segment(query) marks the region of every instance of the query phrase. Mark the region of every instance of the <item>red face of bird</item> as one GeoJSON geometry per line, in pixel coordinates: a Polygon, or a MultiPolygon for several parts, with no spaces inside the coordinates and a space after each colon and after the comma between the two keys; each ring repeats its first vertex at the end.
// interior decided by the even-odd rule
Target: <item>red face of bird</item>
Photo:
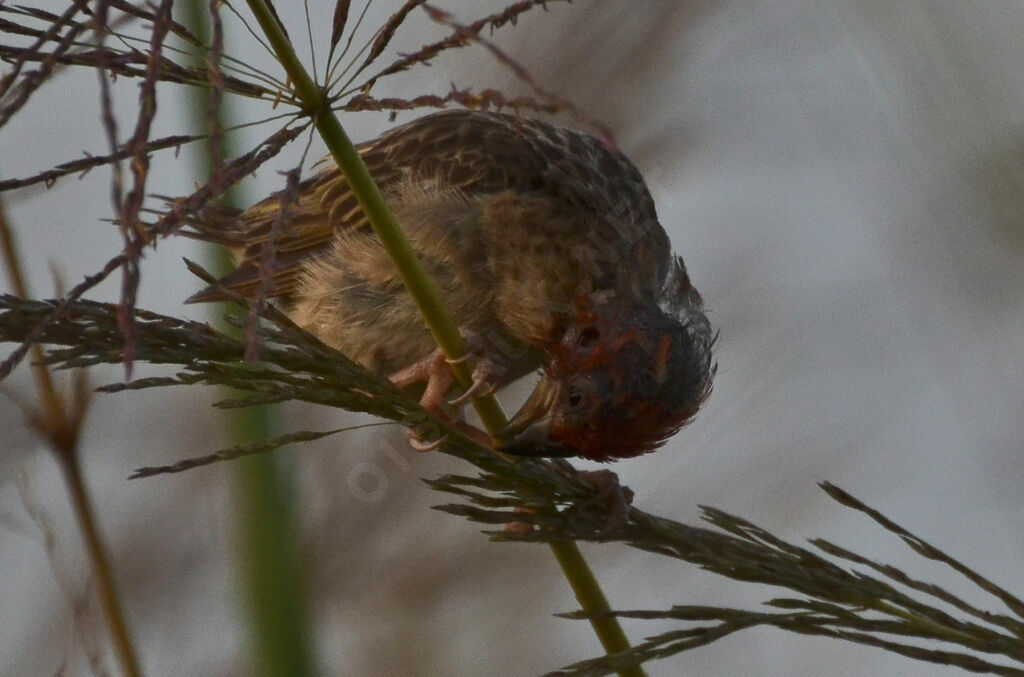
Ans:
{"type": "Polygon", "coordinates": [[[559,343],[546,347],[545,374],[532,395],[503,432],[502,452],[528,456],[579,456],[600,462],[626,458],[653,451],[694,416],[709,393],[714,370],[711,361],[712,334],[707,320],[700,308],[688,308],[675,317],[656,307],[640,306],[623,307],[615,302],[598,305],[585,300],[579,304],[579,312],[559,343]]]}

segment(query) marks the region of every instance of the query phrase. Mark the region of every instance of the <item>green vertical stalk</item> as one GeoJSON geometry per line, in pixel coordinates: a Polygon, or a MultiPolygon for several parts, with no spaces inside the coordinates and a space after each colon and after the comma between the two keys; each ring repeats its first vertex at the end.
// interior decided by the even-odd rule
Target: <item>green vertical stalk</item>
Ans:
{"type": "MultiPolygon", "coordinates": [[[[236,480],[236,508],[238,512],[238,566],[240,586],[244,593],[248,616],[252,654],[252,670],[248,674],[270,677],[302,677],[315,674],[303,561],[297,537],[297,521],[292,507],[296,497],[289,473],[276,461],[278,454],[240,459],[236,480]]],[[[270,425],[253,420],[253,415],[235,418],[236,439],[241,443],[269,437],[270,425]]]]}
{"type": "MultiPolygon", "coordinates": [[[[331,109],[324,92],[312,79],[297,57],[288,38],[263,0],[246,0],[281,64],[293,84],[295,92],[314,121],[316,127],[386,250],[394,262],[409,292],[422,311],[426,322],[440,347],[452,361],[463,356],[466,344],[434,284],[423,269],[361,158],[331,109]]],[[[602,615],[611,609],[589,566],[574,542],[566,541],[550,545],[582,608],[593,616],[590,623],[607,653],[615,653],[630,648],[629,641],[616,618],[602,615]]],[[[472,401],[487,431],[493,436],[507,424],[507,418],[494,397],[480,397],[472,401]]],[[[455,362],[453,368],[457,379],[465,388],[471,384],[471,375],[465,362],[455,362]]],[[[619,670],[621,677],[641,677],[645,674],[641,666],[619,670]]]]}
{"type": "MultiPolygon", "coordinates": [[[[298,536],[300,532],[294,507],[299,500],[284,457],[268,454],[241,459],[235,467],[235,486],[237,582],[244,606],[251,651],[249,674],[265,677],[302,677],[315,674],[304,564],[298,536]]],[[[269,438],[273,433],[273,410],[267,406],[227,411],[225,416],[234,444],[243,444],[269,438]]],[[[183,3],[185,21],[205,43],[209,45],[208,2],[204,0],[183,3]]],[[[189,109],[193,112],[195,126],[201,128],[208,124],[208,90],[193,88],[190,92],[189,109]]],[[[220,129],[227,127],[226,100],[212,122],[220,129]]],[[[226,273],[232,265],[225,251],[211,267],[226,273]]],[[[208,154],[195,169],[206,176],[212,171],[213,160],[208,154]]],[[[221,151],[224,156],[234,156],[228,135],[221,138],[221,151]]]]}

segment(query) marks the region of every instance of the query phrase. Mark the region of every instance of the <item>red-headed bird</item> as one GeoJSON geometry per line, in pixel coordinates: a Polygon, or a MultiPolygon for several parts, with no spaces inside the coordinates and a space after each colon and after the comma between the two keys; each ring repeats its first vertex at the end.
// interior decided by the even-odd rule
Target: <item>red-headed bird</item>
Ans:
{"type": "MultiPolygon", "coordinates": [[[[681,258],[673,255],[642,176],[628,159],[597,138],[535,120],[497,113],[450,110],[424,116],[357,147],[427,272],[432,276],[456,321],[483,359],[476,376],[497,388],[543,366],[543,375],[535,391],[504,431],[501,451],[530,456],[580,456],[602,462],[653,451],[693,417],[711,389],[713,332],[681,258]]],[[[437,376],[434,341],[340,171],[329,160],[318,174],[302,183],[269,259],[261,253],[283,206],[279,193],[245,210],[210,209],[194,219],[192,236],[232,246],[238,266],[220,284],[234,292],[253,297],[268,278],[267,297],[275,297],[296,323],[366,367],[404,386],[437,376]]],[[[192,297],[192,301],[217,301],[225,296],[212,287],[192,297]]]]}

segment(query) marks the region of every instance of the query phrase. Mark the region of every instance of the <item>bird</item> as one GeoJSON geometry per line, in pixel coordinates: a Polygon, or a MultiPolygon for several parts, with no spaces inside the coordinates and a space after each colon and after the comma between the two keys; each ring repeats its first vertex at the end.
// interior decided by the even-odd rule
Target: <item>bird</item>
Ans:
{"type": "MultiPolygon", "coordinates": [[[[500,112],[450,109],[418,117],[356,147],[413,248],[479,360],[474,375],[490,392],[540,369],[542,375],[533,392],[498,437],[497,450],[514,455],[540,457],[580,457],[604,463],[653,451],[693,418],[710,393],[716,366],[711,358],[715,335],[681,257],[674,255],[641,172],[610,141],[533,118],[500,112]]],[[[236,295],[273,298],[295,323],[365,367],[405,388],[422,381],[435,394],[448,389],[429,387],[445,365],[437,359],[436,345],[341,171],[326,157],[315,174],[299,183],[288,206],[280,191],[244,210],[213,206],[189,218],[188,236],[229,246],[238,266],[215,284],[191,296],[189,302],[218,301],[236,295]]]]}

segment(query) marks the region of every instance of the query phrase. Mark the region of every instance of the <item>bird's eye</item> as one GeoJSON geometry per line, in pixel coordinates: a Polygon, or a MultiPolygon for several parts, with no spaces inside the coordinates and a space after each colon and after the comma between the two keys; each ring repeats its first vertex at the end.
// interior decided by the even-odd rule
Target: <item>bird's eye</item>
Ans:
{"type": "Polygon", "coordinates": [[[584,401],[584,396],[582,391],[576,386],[570,386],[567,396],[567,402],[570,408],[575,409],[579,408],[584,401]]]}
{"type": "Polygon", "coordinates": [[[593,327],[587,327],[580,331],[576,341],[577,345],[582,348],[587,348],[597,342],[600,337],[599,331],[593,327]]]}

